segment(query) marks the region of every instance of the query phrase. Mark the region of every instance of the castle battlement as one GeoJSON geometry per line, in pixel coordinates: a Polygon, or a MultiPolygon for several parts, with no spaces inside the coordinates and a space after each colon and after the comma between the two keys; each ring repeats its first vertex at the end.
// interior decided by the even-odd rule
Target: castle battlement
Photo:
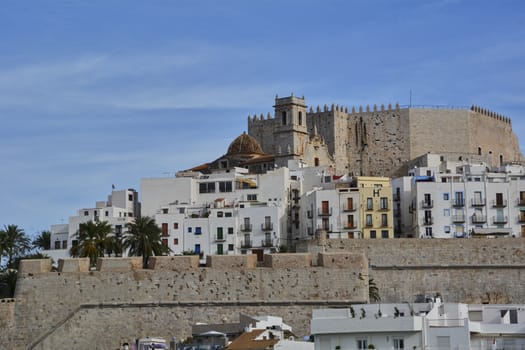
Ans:
{"type": "Polygon", "coordinates": [[[487,109],[484,109],[478,106],[474,105],[472,105],[470,109],[472,111],[492,118],[503,122],[507,124],[511,125],[512,123],[511,119],[507,117],[494,112],[487,109]]]}

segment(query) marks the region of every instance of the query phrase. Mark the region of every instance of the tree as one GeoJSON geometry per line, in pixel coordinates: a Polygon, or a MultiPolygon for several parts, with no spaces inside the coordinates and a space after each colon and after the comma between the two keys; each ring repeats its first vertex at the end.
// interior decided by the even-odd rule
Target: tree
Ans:
{"type": "Polygon", "coordinates": [[[4,230],[0,230],[0,247],[2,247],[0,250],[3,256],[7,257],[7,267],[10,268],[13,266],[14,258],[22,255],[31,250],[30,240],[25,233],[23,229],[20,228],[16,225],[7,225],[9,226],[4,226],[4,230]]]}
{"type": "Polygon", "coordinates": [[[160,236],[161,234],[161,230],[153,218],[147,216],[135,218],[135,221],[127,224],[127,231],[124,237],[123,243],[124,249],[129,249],[128,254],[130,256],[143,256],[143,266],[147,267],[149,257],[155,255],[157,256],[169,253],[170,249],[166,246],[162,244],[160,236]]]}
{"type": "Polygon", "coordinates": [[[32,243],[33,247],[38,249],[45,250],[50,250],[51,248],[51,232],[46,230],[44,230],[34,239],[32,243]]]}
{"type": "Polygon", "coordinates": [[[91,221],[79,224],[79,229],[75,235],[77,242],[73,244],[70,250],[70,255],[74,257],[89,257],[91,266],[95,266],[98,257],[103,257],[106,251],[107,247],[111,245],[113,240],[115,239],[114,236],[110,236],[112,228],[107,221],[96,222],[91,221]]]}
{"type": "Polygon", "coordinates": [[[7,269],[6,271],[0,272],[0,289],[5,289],[7,295],[4,296],[11,298],[14,297],[15,292],[18,273],[18,271],[14,269],[7,269]]]}
{"type": "Polygon", "coordinates": [[[369,281],[368,285],[369,287],[369,300],[372,301],[377,302],[381,301],[381,298],[379,294],[379,290],[375,283],[373,278],[370,278],[369,281]]]}

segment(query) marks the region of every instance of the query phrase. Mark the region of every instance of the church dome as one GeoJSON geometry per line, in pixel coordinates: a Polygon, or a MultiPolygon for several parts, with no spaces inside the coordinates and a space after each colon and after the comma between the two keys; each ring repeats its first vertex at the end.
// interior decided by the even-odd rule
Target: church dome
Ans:
{"type": "Polygon", "coordinates": [[[255,138],[249,135],[244,132],[244,133],[239,136],[229,145],[227,155],[244,154],[264,154],[261,147],[255,138]]]}

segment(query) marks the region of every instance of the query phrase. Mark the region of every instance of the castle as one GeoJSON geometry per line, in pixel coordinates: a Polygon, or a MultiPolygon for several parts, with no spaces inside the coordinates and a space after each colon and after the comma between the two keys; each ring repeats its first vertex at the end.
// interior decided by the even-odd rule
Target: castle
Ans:
{"type": "Polygon", "coordinates": [[[351,108],[335,105],[307,109],[305,98],[292,95],[288,97],[275,97],[274,115],[248,116],[248,134],[256,139],[264,152],[275,156],[275,163],[279,166],[286,166],[289,159],[301,160],[308,166],[319,166],[334,165],[336,174],[346,174],[370,176],[387,176],[391,177],[405,175],[410,161],[428,153],[455,154],[459,157],[486,156],[490,166],[499,166],[507,162],[522,161],[523,157],[520,151],[518,141],[509,118],[476,106],[468,108],[416,107],[402,107],[395,105],[351,108]]]}

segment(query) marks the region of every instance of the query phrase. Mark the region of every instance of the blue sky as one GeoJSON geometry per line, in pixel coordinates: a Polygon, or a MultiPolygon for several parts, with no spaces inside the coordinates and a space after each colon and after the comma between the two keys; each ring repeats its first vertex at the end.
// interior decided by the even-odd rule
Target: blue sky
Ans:
{"type": "Polygon", "coordinates": [[[0,225],[17,224],[32,235],[56,223],[66,222],[79,208],[90,207],[110,194],[111,186],[140,189],[140,178],[166,176],[182,169],[214,159],[225,152],[230,142],[247,128],[247,114],[271,112],[275,95],[305,95],[308,105],[339,104],[353,106],[388,103],[408,104],[412,90],[412,104],[468,106],[475,104],[510,117],[523,149],[525,142],[525,1],[395,0],[346,1],[332,0],[185,1],[73,0],[39,1],[3,0],[0,10],[0,225]]]}

